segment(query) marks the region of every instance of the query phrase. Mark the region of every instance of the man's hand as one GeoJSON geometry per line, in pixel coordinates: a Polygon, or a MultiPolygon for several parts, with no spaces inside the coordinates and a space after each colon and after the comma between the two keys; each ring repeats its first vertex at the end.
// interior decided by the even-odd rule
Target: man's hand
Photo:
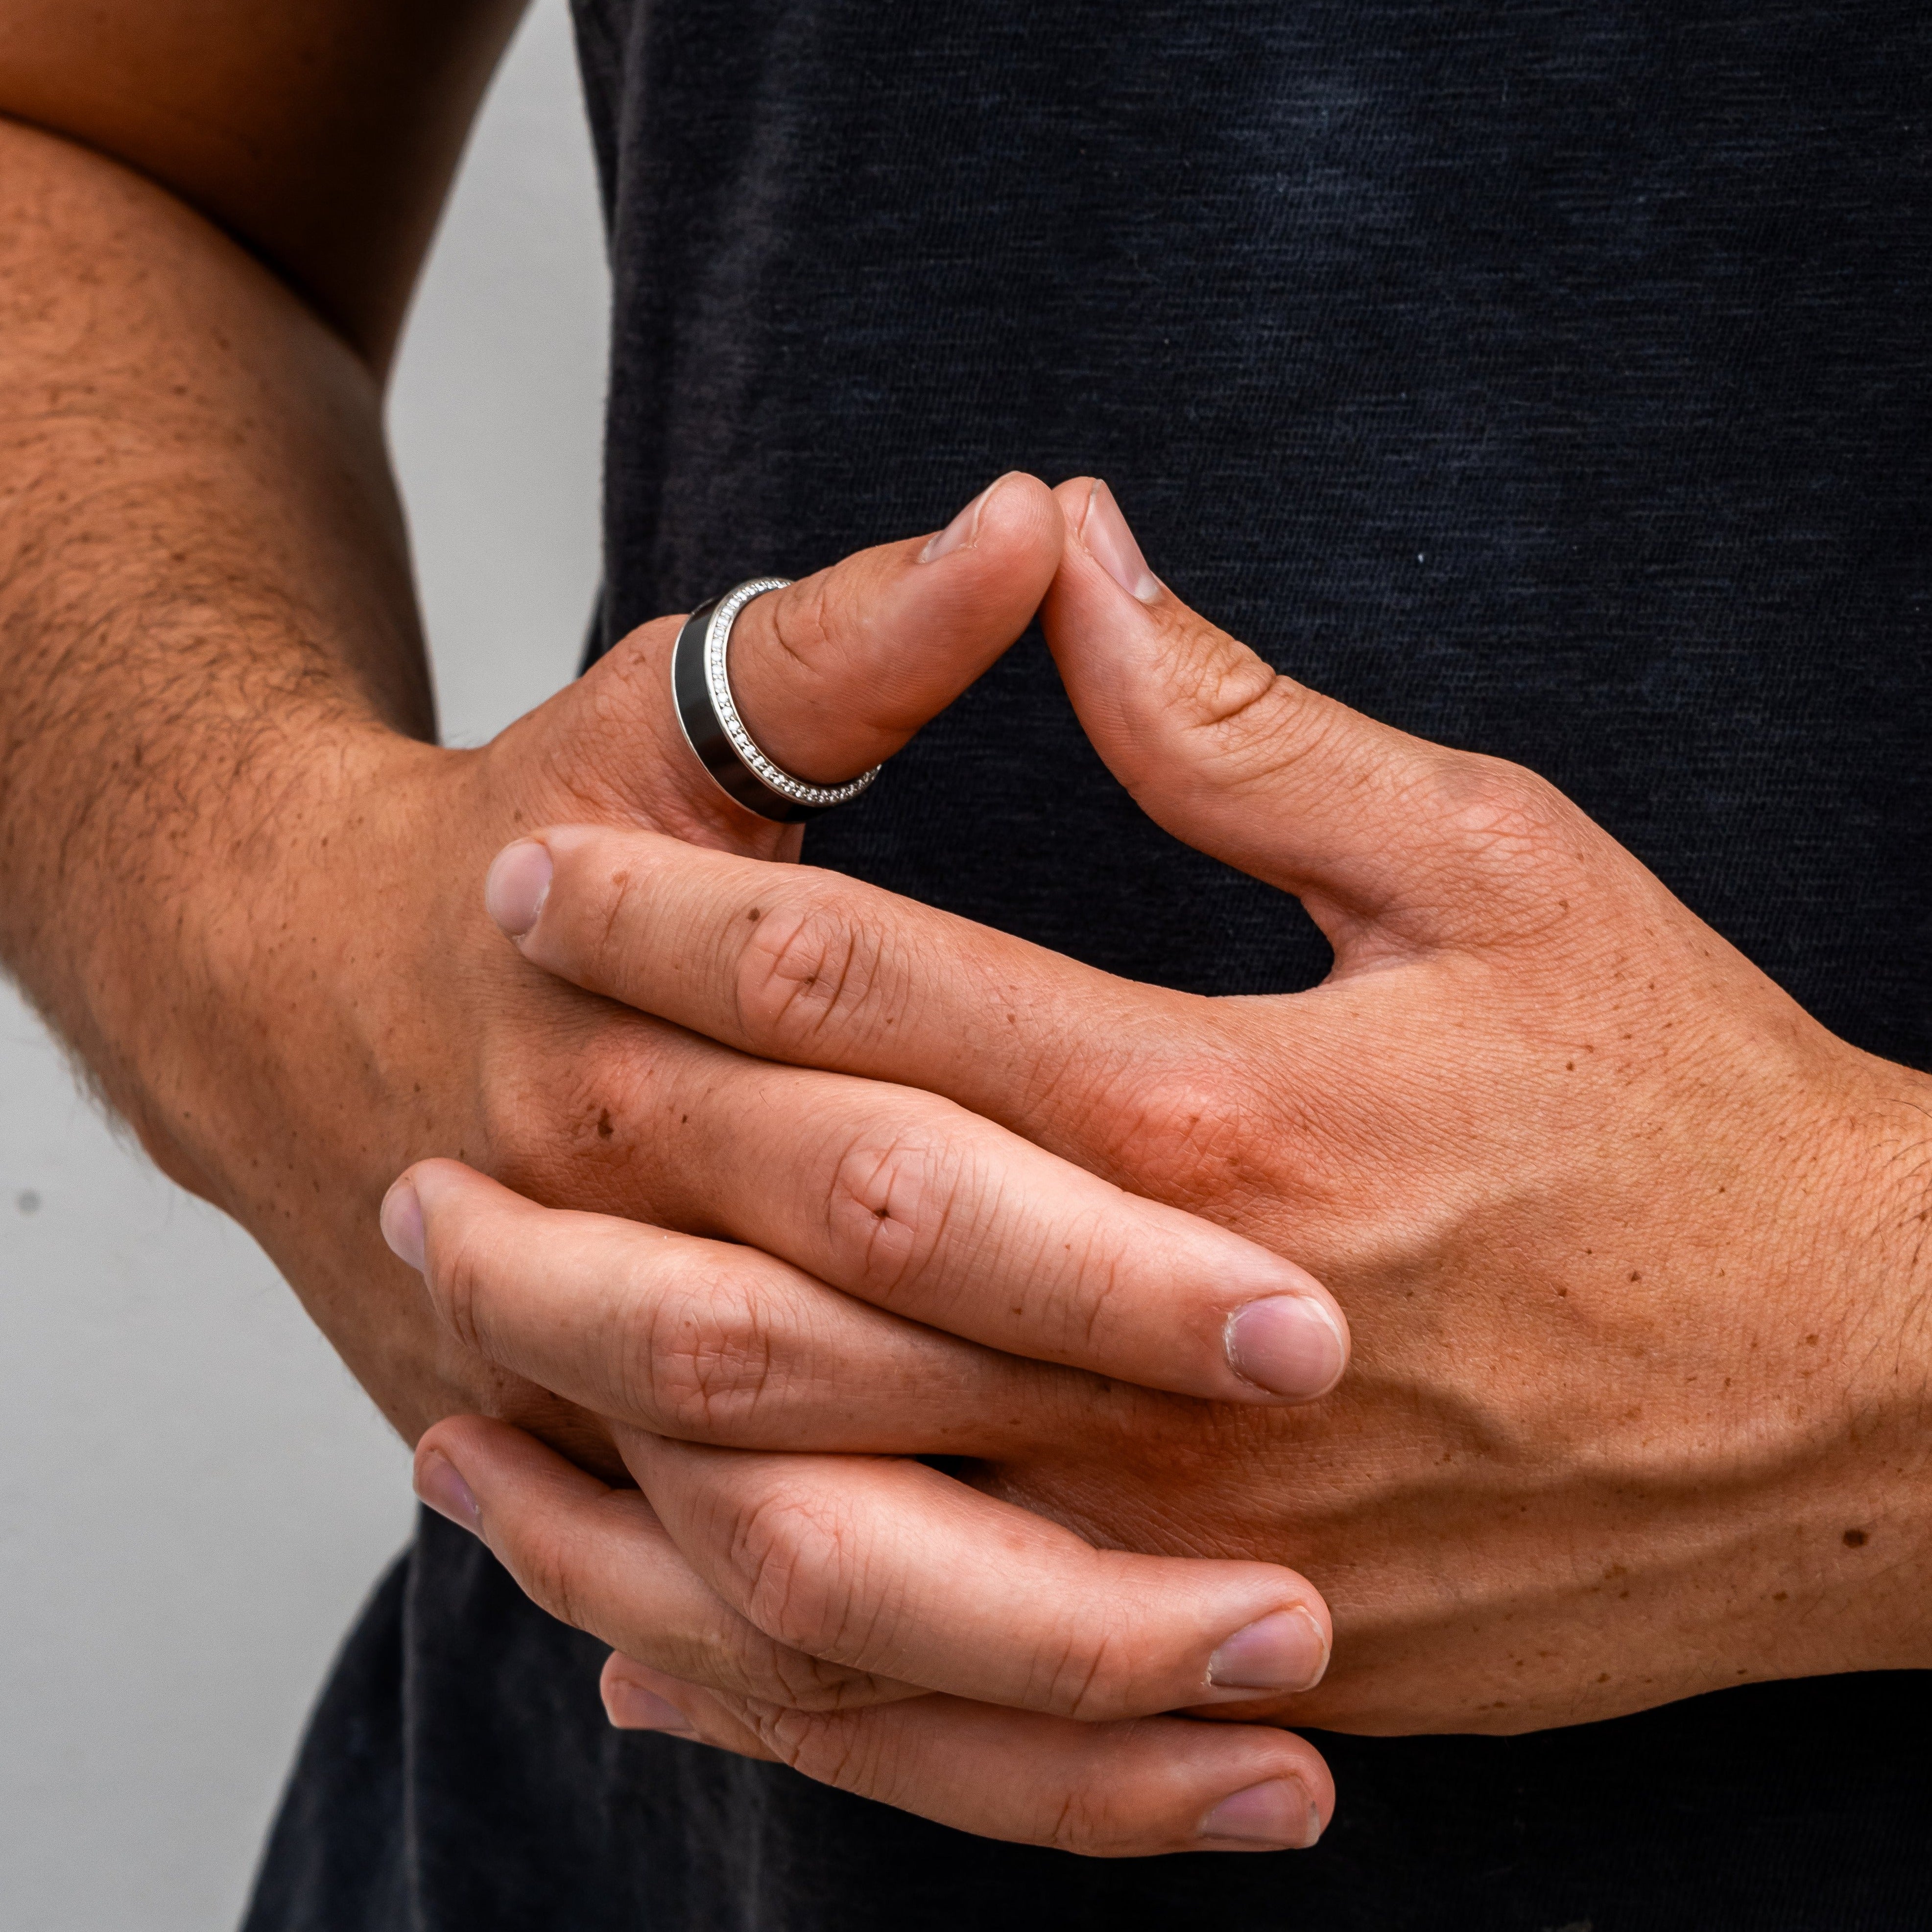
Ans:
{"type": "MultiPolygon", "coordinates": [[[[396,1168],[420,1153],[452,1150],[538,1198],[716,1232],[738,1232],[749,1158],[760,1160],[759,1212],[808,1220],[816,1197],[802,1194],[829,1146],[859,1142],[872,1125],[862,1083],[774,1070],[566,986],[514,958],[485,914],[476,889],[492,852],[521,826],[566,812],[770,857],[796,849],[797,833],[744,812],[719,791],[683,743],[668,698],[674,616],[642,627],[580,680],[476,753],[428,748],[377,726],[345,724],[286,750],[256,821],[197,825],[195,860],[158,876],[142,924],[97,944],[151,943],[152,922],[174,934],[155,1000],[95,1020],[124,1064],[115,1094],[161,1166],[255,1232],[360,1378],[408,1437],[452,1408],[512,1414],[605,1467],[620,1467],[597,1426],[450,1341],[376,1234],[374,1211],[396,1168]]],[[[1058,559],[1060,524],[1043,485],[1005,478],[962,512],[953,542],[928,556],[923,537],[868,552],[752,604],[734,634],[734,672],[748,721],[798,770],[847,776],[892,751],[1018,634],[1058,559]]],[[[1042,1214],[1086,1226],[1095,1204],[1066,1198],[1058,1162],[1027,1148],[1034,1171],[1007,1199],[981,1202],[972,1266],[1042,1214]]],[[[1204,1283],[1226,1274],[1228,1238],[1168,1210],[1125,1202],[1130,1216],[1162,1215],[1204,1283]]],[[[1234,1266],[1279,1282],[1280,1264],[1242,1244],[1234,1266]]],[[[103,982],[132,990],[124,952],[103,982]]],[[[950,1123],[959,1111],[923,1095],[916,1106],[950,1123]]],[[[963,1228],[941,1270],[963,1266],[963,1228]]],[[[1113,1198],[1118,1191],[1078,1174],[1070,1179],[1113,1198]]]]}
{"type": "MultiPolygon", "coordinates": [[[[0,37],[0,952],[162,1166],[254,1232],[404,1433],[454,1408],[512,1412],[618,1468],[599,1428],[451,1342],[374,1232],[373,1209],[398,1168],[422,1154],[458,1151],[544,1199],[647,1216],[675,1227],[806,1245],[832,1276],[883,1266],[893,1228],[866,1150],[881,1126],[862,1084],[778,1072],[566,988],[506,951],[475,891],[491,853],[531,822],[580,817],[776,858],[798,838],[732,806],[692,758],[668,701],[674,617],[642,627],[580,682],[476,753],[434,748],[404,532],[382,458],[377,374],[472,103],[518,10],[514,0],[457,0],[425,10],[304,0],[266,13],[230,0],[161,0],[98,16],[30,4],[0,37]],[[842,1152],[851,1213],[815,1229],[820,1169],[842,1152]]],[[[975,499],[945,532],[872,550],[751,605],[734,634],[732,674],[748,722],[775,755],[808,776],[847,776],[892,752],[1012,642],[1034,613],[1062,548],[1062,522],[1043,485],[1013,476],[975,499]]],[[[1015,1185],[1000,1199],[958,1176],[957,1231],[932,1258],[935,1278],[1010,1274],[1041,1227],[1059,1231],[1070,1291],[1088,1270],[1179,1270],[1203,1298],[1274,1288],[1310,1310],[1338,1373],[1342,1328],[1318,1287],[1264,1252],[1102,1185],[924,1095],[892,1124],[980,1154],[1015,1185]]],[[[1184,1371],[1219,1393],[1252,1393],[1208,1336],[1184,1371]]]]}
{"type": "MultiPolygon", "coordinates": [[[[0,953],[162,1166],[254,1232],[404,1433],[457,1408],[512,1414],[612,1473],[623,1467],[608,1426],[453,1337],[376,1234],[374,1206],[398,1168],[426,1153],[458,1151],[540,1198],[809,1248],[825,1274],[868,1276],[889,1262],[901,1200],[891,1162],[866,1158],[880,1133],[969,1156],[923,1198],[950,1192],[956,1225],[922,1261],[933,1288],[1032,1282],[1042,1230],[1058,1243],[1052,1277],[1074,1306],[1096,1298],[1089,1277],[1178,1283],[1196,1330],[1165,1360],[1144,1328],[1111,1338],[1135,1370],[1254,1401],[1314,1392],[1341,1370],[1345,1330],[1319,1288],[1253,1244],[1100,1183],[932,1095],[911,1094],[882,1123],[868,1083],[772,1067],[576,991],[515,958],[489,922],[476,890],[491,852],[532,823],[583,818],[778,859],[796,838],[731,807],[692,760],[670,716],[666,661],[676,620],[644,626],[580,683],[475,754],[436,749],[403,527],[382,447],[380,376],[469,113],[518,9],[513,0],[396,9],[368,0],[154,0],[87,11],[29,4],[0,36],[0,953]],[[1276,1360],[1273,1389],[1247,1378],[1217,1343],[1214,1310],[1229,1297],[1286,1301],[1316,1348],[1276,1360]],[[834,1226],[808,1193],[828,1160],[851,1185],[834,1226]]],[[[1018,634],[1054,572],[1063,524],[1042,486],[1017,477],[977,499],[945,532],[872,551],[752,606],[734,634],[732,669],[749,724],[775,755],[809,777],[842,778],[887,755],[1018,634]]],[[[1116,1562],[1026,1523],[1074,1610],[1034,1622],[1037,1671],[978,1672],[961,1682],[1040,1712],[1133,1710],[1230,1690],[1215,1661],[1283,1684],[1319,1672],[1326,1613],[1302,1580],[1272,1565],[1116,1562]],[[1108,1578],[1135,1587],[1131,1646],[1114,1643],[1108,1578]]],[[[1192,1844],[1208,1810],[1260,1780],[1267,1831],[1294,1843],[1319,1824],[1326,1774],[1307,1748],[1269,1731],[1186,1732],[1178,1747],[1128,1724],[1154,1770],[1132,1809],[1088,1810],[1048,1757],[1012,1820],[1192,1844]]],[[[922,1359],[1010,1399],[1028,1366],[933,1334],[922,1359]]],[[[698,1635],[731,1629],[726,1601],[692,1579],[698,1635]]],[[[1000,1507],[971,1498],[983,1544],[1000,1507]]]]}
{"type": "MultiPolygon", "coordinates": [[[[1518,1730],[1610,1715],[1748,1679],[1930,1663],[1925,1266],[1932,1082],[1832,1039],[1558,794],[1526,771],[1408,739],[1292,684],[1181,605],[1152,578],[1103,488],[1063,488],[1072,538],[1046,608],[1047,631],[1082,723],[1117,775],[1170,830],[1300,897],[1335,946],[1334,973],[1306,994],[1212,1000],[1133,985],[838,877],[696,852],[661,839],[574,830],[543,836],[553,879],[520,948],[562,976],[754,1054],[939,1093],[1129,1189],[1186,1208],[1310,1264],[1340,1295],[1358,1340],[1354,1372],[1318,1406],[1242,1408],[1106,1390],[1041,1406],[1024,1449],[1006,1412],[964,1418],[940,1396],[944,1433],[908,1423],[906,1393],[859,1375],[827,1394],[827,1359],[779,1334],[758,1440],[812,1441],[831,1423],[884,1449],[982,1457],[970,1479],[1112,1547],[1294,1562],[1324,1588],[1335,1612],[1336,1664],[1318,1689],[1233,1712],[1364,1731],[1518,1730]]],[[[516,1280],[576,1238],[460,1184],[435,1238],[457,1250],[487,1224],[493,1347],[531,1366],[556,1356],[516,1280]]],[[[808,1760],[816,1720],[617,1663],[706,1739],[808,1760]]],[[[544,1534],[505,1448],[447,1426],[427,1445],[451,1450],[512,1562],[544,1534]]],[[[1008,1347],[998,1298],[922,1300],[916,1282],[871,1292],[882,1306],[1008,1347]]],[[[553,1312],[578,1301],[621,1330],[610,1271],[580,1251],[580,1278],[544,1275],[553,1312]]],[[[660,1527],[701,1568],[717,1561],[715,1527],[668,1514],[660,1527]]],[[[841,1715],[839,1748],[904,1713],[841,1715]]],[[[602,1553],[576,1536],[558,1576],[594,1574],[602,1553]]],[[[605,1380],[584,1398],[621,1414],[625,1393],[605,1380]]]]}

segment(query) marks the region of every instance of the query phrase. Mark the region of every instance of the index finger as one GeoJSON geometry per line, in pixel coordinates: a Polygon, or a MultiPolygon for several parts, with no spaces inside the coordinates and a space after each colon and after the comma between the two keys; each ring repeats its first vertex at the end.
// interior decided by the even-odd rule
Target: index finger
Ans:
{"type": "Polygon", "coordinates": [[[761,1058],[925,1088],[1060,1151],[1060,1124],[1079,1120],[1130,1067],[1147,1068],[1149,1044],[1207,1043],[1203,999],[1122,980],[1006,934],[835,873],[727,854],[642,830],[567,825],[544,829],[500,853],[485,892],[493,914],[529,960],[576,984],[761,1058]]]}

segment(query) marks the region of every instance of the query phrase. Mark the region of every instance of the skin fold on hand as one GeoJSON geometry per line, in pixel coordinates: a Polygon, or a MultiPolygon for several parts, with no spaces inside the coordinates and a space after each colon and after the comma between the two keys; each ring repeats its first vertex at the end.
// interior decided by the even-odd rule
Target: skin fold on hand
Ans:
{"type": "MultiPolygon", "coordinates": [[[[1309,1405],[1237,1406],[1092,1384],[1040,1385],[1028,1424],[988,1402],[977,1432],[943,1389],[923,1429],[902,1396],[778,1336],[760,1438],[873,1425],[878,1449],[974,1458],[956,1472],[1108,1548],[1292,1563],[1322,1588],[1334,1616],[1335,1662],[1318,1687],[1234,1709],[1356,1731],[1514,1731],[1612,1715],[1746,1680],[1928,1663],[1925,1256],[1932,1082],[1833,1039],[1562,796],[1526,771],[1410,740],[1294,686],[1180,604],[1152,576],[1102,485],[1064,486],[1070,539],[1044,611],[1048,636],[1088,735],[1144,808],[1174,833],[1300,897],[1336,948],[1328,981],[1292,997],[1208,1000],[1122,982],[1000,934],[829,874],[772,868],[608,832],[546,831],[549,890],[517,941],[524,956],[579,983],[763,1057],[938,1093],[1106,1178],[1292,1255],[1339,1298],[1354,1333],[1354,1366],[1334,1392],[1309,1405]]],[[[620,1661],[616,1675],[670,1701],[696,1734],[737,1749],[773,1750],[768,1708],[620,1661]]],[[[880,1306],[1011,1348],[986,1306],[938,1307],[887,1287],[880,1306]]],[[[568,1240],[540,1220],[491,1226],[502,1283],[568,1240]]],[[[518,1516],[501,1445],[450,1437],[472,1487],[518,1516]]],[[[437,1204],[439,1242],[502,1211],[463,1180],[437,1204]]],[[[540,1322],[504,1308],[502,1341],[530,1368],[546,1347],[540,1322]]],[[[596,1263],[550,1283],[602,1307],[596,1263]]]]}

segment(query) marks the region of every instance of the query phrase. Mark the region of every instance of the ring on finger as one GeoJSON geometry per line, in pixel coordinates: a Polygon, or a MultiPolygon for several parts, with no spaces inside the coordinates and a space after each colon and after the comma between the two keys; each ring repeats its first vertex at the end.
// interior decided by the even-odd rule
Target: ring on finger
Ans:
{"type": "Polygon", "coordinates": [[[732,629],[741,611],[759,596],[788,587],[791,580],[769,576],[746,580],[693,611],[680,632],[671,658],[674,704],[684,735],[709,775],[736,803],[767,819],[787,823],[805,820],[855,799],[870,786],[882,767],[876,766],[846,783],[829,786],[814,784],[784,770],[758,746],[744,724],[733,695],[728,672],[728,650],[732,629]]]}

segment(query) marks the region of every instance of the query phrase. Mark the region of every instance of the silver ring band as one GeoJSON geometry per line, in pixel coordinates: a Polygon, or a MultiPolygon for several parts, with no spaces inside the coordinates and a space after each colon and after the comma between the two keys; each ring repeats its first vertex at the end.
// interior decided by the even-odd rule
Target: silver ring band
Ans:
{"type": "Polygon", "coordinates": [[[733,801],[759,815],[781,822],[802,821],[856,798],[872,784],[881,767],[875,766],[848,782],[829,787],[811,783],[784,770],[759,747],[742,722],[732,692],[728,670],[730,632],[740,614],[758,596],[788,586],[790,580],[769,577],[746,580],[692,612],[680,632],[672,656],[672,680],[675,708],[684,735],[706,771],[733,801]]]}

